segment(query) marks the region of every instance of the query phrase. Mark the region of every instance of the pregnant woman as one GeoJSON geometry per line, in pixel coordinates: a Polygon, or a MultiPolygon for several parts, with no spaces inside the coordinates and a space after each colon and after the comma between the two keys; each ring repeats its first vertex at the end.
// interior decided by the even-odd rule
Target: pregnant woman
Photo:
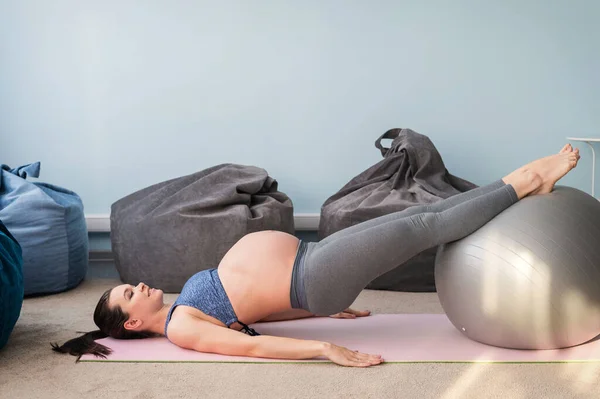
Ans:
{"type": "Polygon", "coordinates": [[[429,248],[460,239],[472,233],[525,196],[551,193],[555,183],[577,165],[580,152],[567,144],[559,153],[531,162],[495,182],[426,206],[416,206],[364,222],[340,231],[318,242],[304,242],[289,234],[275,231],[263,231],[246,235],[231,248],[216,268],[199,272],[190,278],[173,304],[164,304],[162,291],[140,283],[136,286],[123,284],[106,291],[99,300],[94,313],[94,321],[100,330],[87,333],[60,346],[53,344],[54,351],[80,356],[86,353],[102,356],[109,355],[110,349],[93,341],[108,336],[118,339],[133,339],[164,335],[173,343],[181,347],[198,351],[230,355],[283,359],[306,359],[323,356],[340,365],[362,367],[380,364],[383,360],[380,355],[360,353],[331,343],[261,335],[247,325],[263,321],[288,320],[316,316],[348,317],[367,316],[369,312],[358,312],[349,307],[369,282],[429,248]]]}

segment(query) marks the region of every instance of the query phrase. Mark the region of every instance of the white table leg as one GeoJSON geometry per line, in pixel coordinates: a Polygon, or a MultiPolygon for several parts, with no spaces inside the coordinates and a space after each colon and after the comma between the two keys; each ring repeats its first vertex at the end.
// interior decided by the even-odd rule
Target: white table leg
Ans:
{"type": "Polygon", "coordinates": [[[592,152],[592,187],[591,194],[594,198],[595,196],[595,158],[596,160],[595,151],[593,146],[590,142],[586,141],[585,142],[590,148],[592,152]]]}

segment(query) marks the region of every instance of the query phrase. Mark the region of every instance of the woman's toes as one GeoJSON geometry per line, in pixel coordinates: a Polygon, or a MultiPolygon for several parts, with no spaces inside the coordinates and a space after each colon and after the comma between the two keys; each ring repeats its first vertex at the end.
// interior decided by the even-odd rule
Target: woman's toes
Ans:
{"type": "Polygon", "coordinates": [[[566,144],[560,151],[559,153],[565,153],[571,151],[571,146],[570,144],[566,144]]]}
{"type": "Polygon", "coordinates": [[[577,165],[579,157],[578,156],[574,151],[573,153],[569,154],[569,162],[571,167],[573,168],[577,165]]]}

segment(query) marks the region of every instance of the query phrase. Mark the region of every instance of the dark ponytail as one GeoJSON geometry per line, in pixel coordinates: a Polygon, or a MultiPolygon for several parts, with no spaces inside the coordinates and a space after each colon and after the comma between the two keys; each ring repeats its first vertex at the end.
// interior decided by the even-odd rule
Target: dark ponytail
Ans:
{"type": "Polygon", "coordinates": [[[101,358],[105,358],[112,352],[111,349],[103,345],[96,343],[95,340],[108,337],[102,331],[98,330],[86,333],[79,337],[70,340],[66,342],[61,346],[55,343],[51,343],[52,349],[57,352],[62,353],[67,353],[77,357],[78,362],[83,354],[92,354],[101,358]]]}
{"type": "Polygon", "coordinates": [[[99,328],[99,330],[88,332],[81,336],[70,340],[60,346],[55,343],[51,343],[52,349],[56,352],[63,353],[67,353],[77,357],[78,362],[83,354],[91,354],[97,357],[106,358],[113,350],[101,344],[95,342],[95,340],[110,337],[117,339],[137,339],[158,336],[154,333],[141,331],[133,331],[125,329],[124,324],[129,317],[118,305],[111,309],[108,305],[109,297],[112,289],[108,289],[101,297],[94,311],[94,322],[99,328]]]}

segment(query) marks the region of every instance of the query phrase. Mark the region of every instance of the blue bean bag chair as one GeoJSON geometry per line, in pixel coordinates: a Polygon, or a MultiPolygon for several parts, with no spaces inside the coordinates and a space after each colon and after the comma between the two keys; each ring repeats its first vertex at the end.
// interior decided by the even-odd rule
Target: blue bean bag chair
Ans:
{"type": "Polygon", "coordinates": [[[24,296],[22,266],[22,250],[17,240],[13,237],[0,219],[0,349],[2,349],[6,344],[15,324],[19,318],[24,296]]]}
{"type": "Polygon", "coordinates": [[[21,245],[23,253],[23,275],[25,296],[55,293],[70,289],[78,285],[86,275],[88,264],[88,237],[82,202],[79,196],[73,192],[50,184],[26,181],[26,177],[39,177],[40,162],[13,169],[3,164],[0,169],[0,218],[21,245]]]}

